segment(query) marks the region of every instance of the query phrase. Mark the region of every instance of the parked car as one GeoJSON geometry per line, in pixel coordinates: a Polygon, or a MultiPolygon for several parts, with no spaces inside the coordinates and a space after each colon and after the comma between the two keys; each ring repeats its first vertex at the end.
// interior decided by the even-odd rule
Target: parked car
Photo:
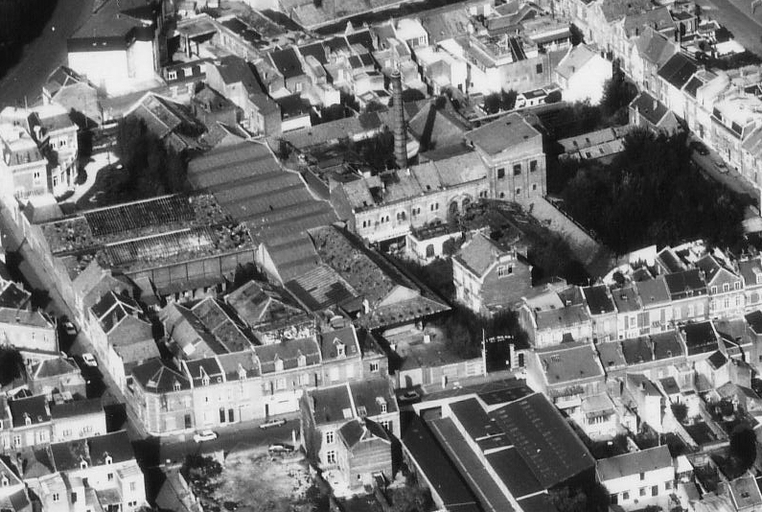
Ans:
{"type": "Polygon", "coordinates": [[[282,443],[276,443],[269,445],[268,450],[271,454],[277,454],[292,453],[296,450],[293,445],[282,443]]]}
{"type": "Polygon", "coordinates": [[[404,403],[411,403],[417,401],[421,398],[420,394],[415,390],[411,390],[404,393],[398,397],[398,401],[404,403]]]}
{"type": "Polygon", "coordinates": [[[714,160],[714,163],[718,170],[722,173],[727,173],[730,171],[729,170],[726,164],[722,159],[718,158],[714,160]]]}
{"type": "Polygon", "coordinates": [[[710,154],[708,149],[702,142],[698,141],[694,141],[690,143],[691,150],[692,149],[701,155],[706,155],[710,154]]]}
{"type": "Polygon", "coordinates": [[[62,323],[63,328],[65,333],[70,336],[76,336],[78,331],[72,322],[67,320],[62,323]]]}
{"type": "Polygon", "coordinates": [[[274,419],[265,422],[260,425],[259,428],[264,430],[267,429],[281,426],[286,424],[286,420],[284,419],[274,419]]]}
{"type": "Polygon", "coordinates": [[[218,436],[216,432],[209,430],[203,430],[205,431],[198,432],[194,434],[193,439],[196,443],[200,443],[206,441],[216,440],[218,436]]]}
{"type": "Polygon", "coordinates": [[[97,361],[94,355],[90,353],[85,353],[81,356],[85,364],[92,367],[97,367],[98,365],[97,361]]]}

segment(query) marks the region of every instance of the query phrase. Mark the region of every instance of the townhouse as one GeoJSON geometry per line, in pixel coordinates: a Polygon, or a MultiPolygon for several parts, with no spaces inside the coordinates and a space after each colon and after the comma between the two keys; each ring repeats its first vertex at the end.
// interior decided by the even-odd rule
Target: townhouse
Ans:
{"type": "Polygon", "coordinates": [[[587,306],[581,301],[564,300],[557,291],[549,290],[530,298],[525,298],[518,312],[519,323],[527,333],[531,344],[537,348],[551,347],[566,342],[575,341],[582,342],[591,340],[593,336],[593,328],[587,306]]]}
{"type": "MultiPolygon", "coordinates": [[[[400,414],[390,381],[386,378],[378,378],[355,382],[348,382],[311,391],[303,395],[300,406],[300,430],[306,451],[324,470],[337,467],[347,462],[340,453],[341,446],[352,446],[351,433],[348,429],[356,430],[357,420],[366,421],[365,426],[371,433],[378,428],[397,439],[400,435],[400,414]],[[351,428],[346,426],[355,423],[351,428]]],[[[380,432],[376,437],[385,439],[380,432]]],[[[362,479],[367,479],[367,475],[362,475],[362,479]]]]}
{"type": "Polygon", "coordinates": [[[619,505],[624,510],[632,510],[651,505],[658,506],[667,506],[669,502],[669,495],[674,492],[676,476],[674,463],[667,446],[659,446],[599,460],[596,463],[596,480],[605,487],[609,494],[610,502],[614,505],[619,505]]]}
{"type": "Polygon", "coordinates": [[[592,322],[593,342],[606,342],[617,339],[617,310],[608,288],[604,285],[589,286],[581,289],[584,296],[588,312],[592,322]]]}
{"type": "Polygon", "coordinates": [[[740,275],[722,259],[709,254],[699,260],[696,264],[703,274],[709,294],[709,309],[708,313],[710,318],[727,317],[741,317],[745,310],[745,294],[743,288],[743,282],[740,275]]]}
{"type": "Polygon", "coordinates": [[[487,315],[502,309],[512,309],[531,289],[531,274],[532,266],[521,256],[515,246],[506,250],[480,232],[463,245],[458,253],[452,258],[453,272],[453,280],[457,300],[476,313],[487,315]]]}

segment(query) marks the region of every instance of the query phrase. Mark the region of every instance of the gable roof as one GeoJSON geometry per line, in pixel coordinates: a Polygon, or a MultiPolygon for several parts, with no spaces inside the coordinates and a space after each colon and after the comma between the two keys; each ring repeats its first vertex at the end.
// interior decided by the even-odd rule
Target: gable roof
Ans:
{"type": "Polygon", "coordinates": [[[648,26],[636,41],[636,47],[642,58],[654,65],[658,68],[665,64],[669,59],[677,50],[674,44],[665,36],[648,26]]]}
{"type": "Polygon", "coordinates": [[[654,126],[659,126],[662,121],[671,111],[660,101],[654,98],[645,91],[640,93],[637,97],[633,99],[629,106],[629,108],[636,110],[638,114],[647,120],[651,124],[654,126]]]}
{"type": "Polygon", "coordinates": [[[561,60],[556,68],[555,72],[560,76],[567,79],[571,78],[575,73],[580,72],[587,63],[599,55],[585,44],[581,44],[573,47],[570,47],[565,56],[561,60]]]}
{"type": "Polygon", "coordinates": [[[454,259],[481,278],[499,258],[501,255],[508,254],[492,240],[487,237],[483,233],[479,232],[469,241],[462,246],[454,259]]]}
{"type": "Polygon", "coordinates": [[[682,89],[698,69],[697,63],[692,59],[682,53],[676,53],[659,69],[657,74],[671,85],[678,89],[682,89]]]}
{"type": "Polygon", "coordinates": [[[659,446],[636,452],[632,452],[599,460],[596,463],[599,479],[603,482],[641,473],[659,470],[672,467],[673,463],[668,447],[664,445],[659,446]]]}
{"type": "Polygon", "coordinates": [[[45,395],[38,395],[30,397],[10,400],[7,403],[10,409],[14,427],[19,428],[25,427],[27,419],[30,421],[30,425],[35,425],[51,421],[50,414],[47,403],[47,399],[45,395]]]}
{"type": "Polygon", "coordinates": [[[354,326],[350,325],[340,329],[319,334],[318,336],[323,362],[339,358],[337,346],[340,344],[344,346],[344,358],[356,356],[360,354],[360,349],[358,340],[354,326]]]}
{"type": "Polygon", "coordinates": [[[623,18],[624,16],[642,13],[654,7],[649,0],[598,0],[598,4],[607,22],[614,22],[623,18]]]}
{"type": "Polygon", "coordinates": [[[251,280],[229,294],[225,298],[225,302],[233,308],[241,319],[251,326],[287,321],[292,318],[302,317],[307,313],[290,299],[285,290],[282,291],[265,282],[259,282],[251,280]]]}
{"type": "Polygon", "coordinates": [[[139,383],[148,392],[160,394],[181,390],[186,390],[191,388],[190,380],[184,371],[181,372],[165,363],[160,358],[155,358],[134,367],[131,372],[135,381],[139,383]]]}
{"type": "Polygon", "coordinates": [[[616,312],[616,307],[613,300],[609,294],[608,289],[605,285],[597,285],[584,288],[581,288],[591,314],[595,315],[616,312]]]}
{"type": "Polygon", "coordinates": [[[299,367],[299,358],[303,356],[305,365],[308,366],[319,364],[321,360],[320,349],[317,340],[313,337],[298,339],[284,339],[278,343],[254,346],[253,349],[259,361],[262,374],[275,373],[277,371],[276,361],[282,362],[284,371],[299,367]]]}
{"type": "Polygon", "coordinates": [[[542,136],[541,134],[520,115],[516,113],[512,113],[488,123],[478,128],[466,133],[466,138],[469,142],[489,155],[495,155],[529,139],[542,136]]]}
{"type": "Polygon", "coordinates": [[[32,367],[32,380],[40,379],[75,373],[81,373],[81,371],[73,359],[61,356],[61,357],[50,359],[45,359],[32,367]]]}
{"type": "Polygon", "coordinates": [[[297,53],[293,47],[290,47],[282,49],[274,50],[269,53],[270,58],[273,64],[286,79],[292,78],[303,75],[304,73],[299,59],[297,53]]]}

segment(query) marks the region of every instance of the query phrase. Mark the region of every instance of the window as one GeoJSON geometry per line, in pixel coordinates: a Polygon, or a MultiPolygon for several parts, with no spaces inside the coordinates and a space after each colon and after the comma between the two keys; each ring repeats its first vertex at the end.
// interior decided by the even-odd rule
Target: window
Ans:
{"type": "Polygon", "coordinates": [[[298,366],[301,367],[306,366],[306,356],[300,353],[298,356],[298,366]]]}
{"type": "Polygon", "coordinates": [[[331,430],[325,432],[325,440],[327,445],[333,444],[335,441],[335,432],[331,430]]]}
{"type": "Polygon", "coordinates": [[[16,447],[20,447],[21,445],[21,436],[17,435],[13,437],[14,446],[16,447]]]}
{"type": "Polygon", "coordinates": [[[370,362],[369,367],[370,372],[378,372],[379,370],[379,363],[377,362],[370,362]]]}
{"type": "Polygon", "coordinates": [[[336,460],[337,460],[336,456],[336,452],[332,450],[333,451],[328,451],[326,454],[326,460],[327,464],[336,464],[336,460]]]}
{"type": "Polygon", "coordinates": [[[345,349],[345,345],[342,343],[338,343],[336,349],[337,347],[337,357],[344,357],[346,356],[345,349]]]}
{"type": "Polygon", "coordinates": [[[530,160],[530,172],[534,172],[536,171],[538,166],[538,162],[536,160],[532,160],[531,162],[530,160]]]}
{"type": "Polygon", "coordinates": [[[110,455],[106,455],[106,456],[104,459],[105,464],[107,465],[111,465],[113,461],[112,457],[110,455]]]}
{"type": "Polygon", "coordinates": [[[665,482],[665,490],[671,490],[672,488],[672,481],[669,481],[665,482]]]}
{"type": "Polygon", "coordinates": [[[108,473],[107,477],[108,481],[113,481],[114,478],[114,474],[112,473],[108,473]]]}
{"type": "Polygon", "coordinates": [[[134,482],[130,482],[129,486],[129,490],[132,492],[135,492],[136,490],[136,483],[134,482]]]}
{"type": "Polygon", "coordinates": [[[724,283],[723,286],[723,292],[726,292],[730,290],[730,284],[728,283],[724,283]]]}
{"type": "Polygon", "coordinates": [[[226,412],[224,408],[225,407],[220,407],[219,410],[219,421],[220,423],[224,423],[226,418],[226,412]]]}
{"type": "Polygon", "coordinates": [[[735,290],[739,290],[741,289],[741,285],[740,281],[736,281],[734,284],[734,288],[735,290]]]}
{"type": "Polygon", "coordinates": [[[658,485],[654,485],[651,490],[652,492],[652,496],[658,496],[658,485]]]}
{"type": "Polygon", "coordinates": [[[379,423],[385,430],[389,431],[391,430],[391,426],[392,424],[390,420],[380,420],[379,423]]]}
{"type": "Polygon", "coordinates": [[[641,481],[645,480],[645,473],[643,472],[641,472],[639,476],[641,481]]]}
{"type": "Polygon", "coordinates": [[[202,383],[204,386],[208,386],[210,383],[210,379],[207,374],[202,377],[202,383]]]}
{"type": "Polygon", "coordinates": [[[542,63],[540,63],[536,65],[536,72],[537,74],[541,74],[543,72],[543,68],[542,63]]]}
{"type": "Polygon", "coordinates": [[[296,92],[301,92],[303,87],[303,84],[301,82],[297,82],[295,88],[296,88],[296,92]]]}
{"type": "Polygon", "coordinates": [[[406,219],[406,213],[403,211],[397,213],[397,221],[405,221],[406,219]]]}
{"type": "Polygon", "coordinates": [[[167,73],[167,80],[176,80],[177,78],[177,71],[175,70],[168,70],[167,73]]]}
{"type": "Polygon", "coordinates": [[[34,172],[33,177],[35,182],[39,182],[41,179],[41,174],[39,171],[35,171],[37,172],[34,172]]]}
{"type": "Polygon", "coordinates": [[[437,202],[438,203],[433,203],[430,205],[430,209],[431,211],[435,211],[439,209],[439,203],[437,202]]]}
{"type": "Polygon", "coordinates": [[[532,190],[535,191],[537,190],[537,184],[532,184],[532,190]]]}
{"type": "Polygon", "coordinates": [[[83,460],[80,463],[80,467],[81,469],[85,469],[89,466],[88,465],[87,461],[83,460]]]}
{"type": "Polygon", "coordinates": [[[498,274],[498,278],[503,277],[513,274],[513,269],[512,265],[507,265],[503,266],[499,266],[497,270],[498,274]]]}
{"type": "Polygon", "coordinates": [[[60,501],[60,497],[59,493],[54,493],[53,492],[52,497],[53,502],[58,502],[60,501]]]}
{"type": "Polygon", "coordinates": [[[283,362],[280,358],[276,356],[276,358],[274,362],[275,367],[275,371],[277,371],[279,372],[284,370],[283,362]]]}
{"type": "Polygon", "coordinates": [[[276,389],[281,390],[286,389],[286,379],[284,378],[280,378],[275,381],[276,385],[276,389]]]}
{"type": "Polygon", "coordinates": [[[641,497],[646,496],[647,492],[647,488],[643,487],[639,489],[639,494],[641,497]]]}
{"type": "Polygon", "coordinates": [[[515,194],[516,196],[520,196],[521,192],[521,188],[516,188],[516,192],[515,194]]]}
{"type": "Polygon", "coordinates": [[[625,501],[629,500],[629,492],[623,492],[622,495],[622,500],[625,501]]]}
{"type": "Polygon", "coordinates": [[[74,491],[72,491],[71,496],[71,501],[72,503],[76,503],[77,501],[77,493],[74,491]]]}
{"type": "Polygon", "coordinates": [[[717,292],[717,288],[716,286],[712,286],[710,289],[710,293],[712,294],[716,294],[717,292]]]}
{"type": "Polygon", "coordinates": [[[497,171],[497,179],[503,179],[505,176],[505,169],[503,168],[498,168],[497,171]]]}
{"type": "Polygon", "coordinates": [[[516,176],[521,175],[521,164],[515,164],[513,167],[513,175],[516,176]]]}

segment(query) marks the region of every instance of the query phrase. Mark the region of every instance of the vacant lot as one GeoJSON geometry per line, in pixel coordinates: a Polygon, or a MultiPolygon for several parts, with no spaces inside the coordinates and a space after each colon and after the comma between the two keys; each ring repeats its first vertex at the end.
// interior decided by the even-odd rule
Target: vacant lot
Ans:
{"type": "Polygon", "coordinates": [[[308,490],[313,484],[305,459],[300,455],[281,457],[271,457],[262,447],[253,450],[235,453],[225,460],[222,473],[217,480],[218,485],[213,495],[218,504],[223,505],[228,502],[236,503],[240,508],[258,511],[285,512],[295,510],[309,511],[312,507],[308,500],[308,490]]]}

